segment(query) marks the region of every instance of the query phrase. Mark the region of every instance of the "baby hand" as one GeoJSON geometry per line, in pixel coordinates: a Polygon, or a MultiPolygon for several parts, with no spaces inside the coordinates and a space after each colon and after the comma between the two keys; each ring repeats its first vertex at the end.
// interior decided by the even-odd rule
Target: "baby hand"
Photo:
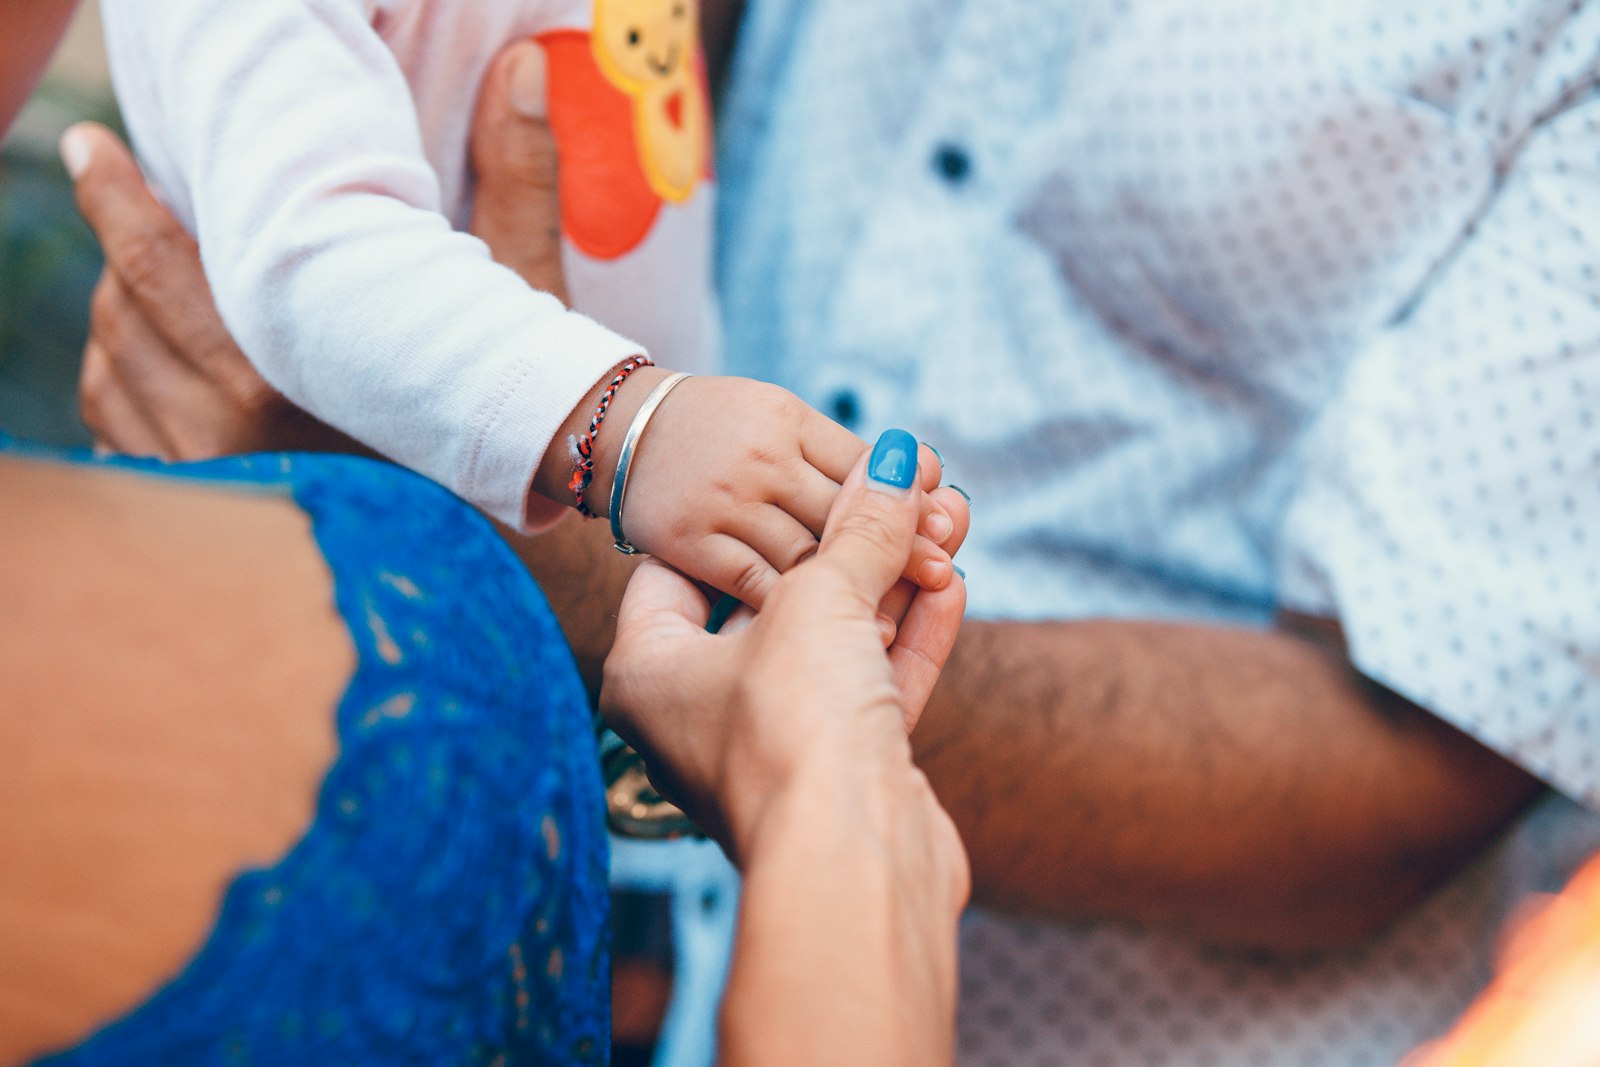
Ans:
{"type": "MultiPolygon", "coordinates": [[[[751,380],[727,377],[694,377],[679,384],[650,419],[632,457],[623,510],[623,532],[631,543],[692,577],[759,609],[779,576],[814,553],[840,485],[866,449],[866,444],[783,389],[751,380]]],[[[636,372],[618,396],[596,450],[596,472],[588,506],[598,515],[608,515],[611,487],[621,447],[634,414],[668,371],[648,367],[636,372]]],[[[952,560],[941,544],[955,532],[952,517],[938,501],[923,495],[918,538],[904,577],[929,590],[945,588],[953,576],[952,560]]],[[[919,456],[903,457],[907,478],[919,475],[924,490],[936,488],[943,474],[937,456],[923,445],[919,456]]]]}

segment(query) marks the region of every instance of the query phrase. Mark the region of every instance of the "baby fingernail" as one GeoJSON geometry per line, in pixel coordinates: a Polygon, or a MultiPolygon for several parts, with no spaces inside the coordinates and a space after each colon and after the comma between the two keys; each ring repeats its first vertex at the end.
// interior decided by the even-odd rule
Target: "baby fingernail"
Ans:
{"type": "Polygon", "coordinates": [[[950,517],[942,512],[936,511],[929,514],[926,524],[926,535],[937,544],[943,544],[954,531],[954,524],[950,517]]]}
{"type": "Polygon", "coordinates": [[[878,440],[869,459],[868,472],[871,481],[907,491],[914,485],[916,477],[918,443],[912,435],[903,430],[893,429],[884,432],[878,440]]]}
{"type": "Polygon", "coordinates": [[[920,567],[918,573],[919,584],[928,588],[940,586],[946,582],[954,564],[942,561],[928,560],[920,567]]]}

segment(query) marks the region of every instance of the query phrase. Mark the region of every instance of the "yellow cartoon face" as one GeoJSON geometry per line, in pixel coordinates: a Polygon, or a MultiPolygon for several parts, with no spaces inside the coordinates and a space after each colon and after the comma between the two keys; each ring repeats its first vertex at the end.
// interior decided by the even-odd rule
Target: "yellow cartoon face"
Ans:
{"type": "Polygon", "coordinates": [[[698,41],[698,0],[595,0],[593,33],[596,53],[608,78],[626,91],[636,93],[654,85],[678,82],[691,71],[698,41]]]}
{"type": "Polygon", "coordinates": [[[595,0],[592,51],[605,78],[631,99],[641,164],[652,189],[665,200],[678,203],[688,200],[706,167],[709,148],[710,111],[698,65],[698,0],[595,0]]]}

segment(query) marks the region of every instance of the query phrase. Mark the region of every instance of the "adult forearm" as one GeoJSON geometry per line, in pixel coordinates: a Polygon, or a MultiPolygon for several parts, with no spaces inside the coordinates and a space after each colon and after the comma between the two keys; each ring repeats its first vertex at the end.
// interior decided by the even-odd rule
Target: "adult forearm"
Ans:
{"type": "Polygon", "coordinates": [[[538,582],[560,623],[592,699],[598,695],[604,661],[614,641],[618,606],[638,561],[616,552],[606,524],[584,519],[574,513],[563,518],[555,527],[539,535],[525,535],[500,526],[501,533],[538,582]]]}
{"type": "Polygon", "coordinates": [[[1115,621],[969,624],[915,739],[921,761],[972,853],[977,900],[1004,909],[1066,919],[1109,918],[1156,924],[1213,942],[1283,948],[1319,947],[1360,937],[1410,905],[1497,832],[1538,790],[1529,776],[1427,714],[1361,679],[1336,648],[1289,632],[1115,621]]]}
{"type": "Polygon", "coordinates": [[[853,1063],[931,1065],[952,1062],[956,989],[956,924],[965,897],[966,877],[960,849],[923,784],[919,792],[908,766],[885,775],[893,781],[843,781],[860,773],[826,769],[769,806],[757,841],[747,848],[739,930],[722,1018],[722,1063],[728,1067],[853,1063]]]}

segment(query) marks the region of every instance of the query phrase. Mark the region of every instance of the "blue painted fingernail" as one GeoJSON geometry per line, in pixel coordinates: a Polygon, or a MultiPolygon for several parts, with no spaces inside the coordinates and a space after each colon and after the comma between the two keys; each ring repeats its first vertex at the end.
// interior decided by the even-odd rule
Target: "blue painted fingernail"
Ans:
{"type": "Polygon", "coordinates": [[[967,575],[963,568],[958,565],[952,565],[955,572],[961,579],[966,580],[967,575]]]}
{"type": "Polygon", "coordinates": [[[941,468],[945,467],[946,465],[943,455],[937,447],[930,443],[925,441],[921,443],[932,452],[940,464],[941,468]]]}
{"type": "Polygon", "coordinates": [[[957,485],[952,484],[947,487],[961,496],[970,508],[972,504],[972,497],[965,489],[957,485]]]}
{"type": "Polygon", "coordinates": [[[892,429],[884,432],[877,441],[869,461],[868,472],[871,480],[900,489],[910,489],[916,481],[918,443],[912,435],[903,430],[892,429]]]}

